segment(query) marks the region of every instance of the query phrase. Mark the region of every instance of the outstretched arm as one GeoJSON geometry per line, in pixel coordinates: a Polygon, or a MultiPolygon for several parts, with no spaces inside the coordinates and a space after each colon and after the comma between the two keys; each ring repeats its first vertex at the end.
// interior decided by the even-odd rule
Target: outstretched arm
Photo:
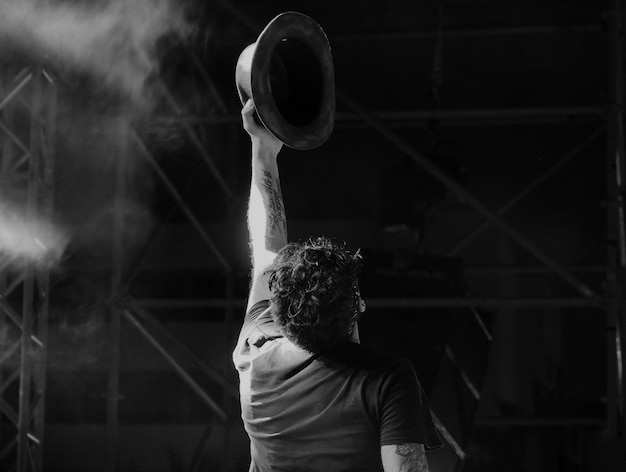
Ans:
{"type": "Polygon", "coordinates": [[[383,466],[385,472],[428,472],[429,470],[426,458],[423,444],[410,443],[404,444],[381,446],[381,454],[383,466]]]}
{"type": "Polygon", "coordinates": [[[252,148],[252,172],[250,194],[248,208],[248,225],[252,264],[252,281],[248,301],[247,310],[258,301],[269,298],[269,289],[264,273],[274,259],[277,253],[287,242],[287,228],[277,162],[277,156],[282,147],[282,142],[269,133],[264,127],[257,124],[253,118],[255,107],[251,99],[246,102],[242,110],[243,126],[250,136],[252,148]]]}

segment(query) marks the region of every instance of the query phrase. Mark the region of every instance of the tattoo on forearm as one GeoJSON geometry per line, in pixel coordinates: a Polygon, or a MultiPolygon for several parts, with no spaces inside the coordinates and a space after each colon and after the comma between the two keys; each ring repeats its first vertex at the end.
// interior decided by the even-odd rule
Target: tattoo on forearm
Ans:
{"type": "Polygon", "coordinates": [[[272,177],[271,173],[267,171],[263,171],[262,182],[262,186],[268,198],[267,211],[268,225],[266,237],[271,237],[271,233],[274,231],[278,231],[286,236],[286,221],[284,205],[279,180],[272,177]]]}
{"type": "Polygon", "coordinates": [[[402,444],[396,446],[396,454],[402,458],[401,462],[400,471],[405,472],[428,472],[428,465],[423,448],[415,445],[416,444],[402,444]]]}

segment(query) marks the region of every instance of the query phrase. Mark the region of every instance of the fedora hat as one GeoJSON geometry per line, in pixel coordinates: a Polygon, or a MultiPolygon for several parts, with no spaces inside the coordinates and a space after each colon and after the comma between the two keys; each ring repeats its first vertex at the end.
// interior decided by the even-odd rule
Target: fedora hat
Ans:
{"type": "Polygon", "coordinates": [[[295,12],[286,12],[275,17],[263,30],[255,43],[248,45],[239,56],[235,72],[238,95],[243,105],[251,97],[254,101],[258,120],[266,129],[287,146],[299,150],[313,149],[326,142],[333,130],[335,114],[334,72],[329,42],[322,28],[308,16],[295,12]]]}

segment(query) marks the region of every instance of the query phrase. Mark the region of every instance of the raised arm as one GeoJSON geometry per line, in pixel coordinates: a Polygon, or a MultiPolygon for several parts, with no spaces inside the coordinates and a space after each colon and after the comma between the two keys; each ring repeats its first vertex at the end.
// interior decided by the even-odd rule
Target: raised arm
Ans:
{"type": "Polygon", "coordinates": [[[282,142],[269,133],[264,127],[257,124],[253,118],[255,109],[253,101],[249,99],[242,109],[243,126],[250,136],[252,148],[252,156],[251,160],[252,172],[250,194],[248,208],[248,225],[252,263],[252,279],[247,308],[248,309],[258,301],[269,298],[269,289],[264,273],[274,259],[277,253],[287,242],[287,229],[285,213],[282,196],[277,161],[278,154],[282,147],[282,142]]]}
{"type": "Polygon", "coordinates": [[[381,447],[381,454],[383,466],[385,472],[428,472],[429,470],[423,445],[415,443],[405,443],[407,444],[390,445],[381,447]]]}

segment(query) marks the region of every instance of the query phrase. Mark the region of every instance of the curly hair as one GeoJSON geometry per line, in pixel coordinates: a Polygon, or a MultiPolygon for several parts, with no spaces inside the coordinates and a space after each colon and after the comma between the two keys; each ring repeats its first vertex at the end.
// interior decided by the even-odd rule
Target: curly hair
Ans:
{"type": "Polygon", "coordinates": [[[311,352],[317,353],[331,348],[338,343],[349,339],[352,332],[353,322],[358,314],[358,277],[362,264],[361,253],[347,250],[344,243],[337,243],[325,237],[320,237],[301,243],[291,243],[280,250],[273,264],[268,271],[271,294],[272,314],[274,320],[287,338],[299,346],[311,352]]]}

